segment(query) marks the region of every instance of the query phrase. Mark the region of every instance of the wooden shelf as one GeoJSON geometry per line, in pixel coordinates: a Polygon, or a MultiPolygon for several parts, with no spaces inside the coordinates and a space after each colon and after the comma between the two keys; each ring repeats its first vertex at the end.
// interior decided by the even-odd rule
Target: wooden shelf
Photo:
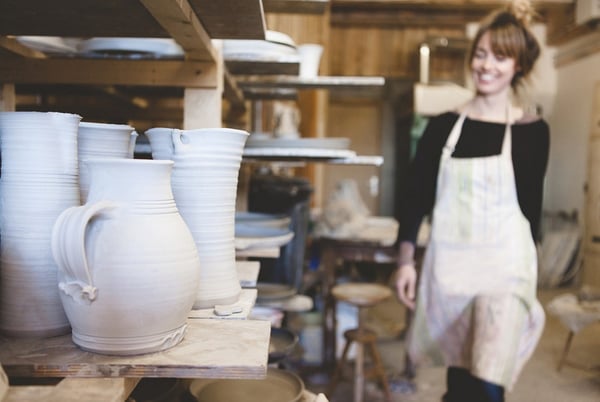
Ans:
{"type": "Polygon", "coordinates": [[[303,157],[297,156],[290,157],[280,156],[258,156],[250,156],[244,157],[243,161],[246,163],[264,163],[265,161],[272,162],[295,162],[318,163],[322,163],[338,165],[357,166],[355,165],[368,166],[382,166],[384,162],[384,158],[381,156],[365,156],[359,155],[351,157],[339,158],[334,158],[312,157],[307,156],[303,157]]]}
{"type": "Polygon", "coordinates": [[[231,74],[236,75],[290,75],[297,76],[299,72],[299,62],[296,60],[265,61],[233,60],[226,60],[224,62],[227,69],[231,74]]]}
{"type": "Polygon", "coordinates": [[[287,13],[310,14],[323,14],[329,6],[330,2],[329,0],[263,0],[263,5],[265,13],[287,13]]]}
{"type": "Polygon", "coordinates": [[[262,88],[283,88],[306,89],[353,90],[367,90],[382,89],[385,84],[385,78],[376,76],[372,77],[358,76],[319,76],[312,78],[308,78],[297,76],[292,76],[253,75],[249,76],[238,76],[237,81],[238,85],[242,90],[246,90],[262,88]]]}
{"type": "Polygon", "coordinates": [[[177,346],[162,352],[126,357],[103,355],[83,351],[72,342],[70,335],[43,339],[11,338],[0,337],[0,360],[8,376],[21,377],[75,377],[80,378],[155,377],[202,378],[237,378],[260,379],[266,375],[270,326],[269,322],[254,320],[200,320],[190,319],[184,340],[177,346]]]}
{"type": "Polygon", "coordinates": [[[248,0],[241,2],[234,0],[204,1],[197,0],[170,2],[150,0],[129,1],[119,0],[54,0],[50,2],[43,0],[5,0],[0,3],[0,35],[37,35],[71,37],[172,37],[189,53],[198,52],[215,59],[209,38],[265,39],[265,24],[261,0],[248,0]]]}
{"type": "Polygon", "coordinates": [[[191,7],[199,17],[211,38],[222,39],[265,39],[266,22],[264,16],[262,2],[259,0],[220,0],[216,1],[196,0],[189,0],[191,7]]]}
{"type": "Polygon", "coordinates": [[[143,60],[109,59],[54,58],[36,59],[20,57],[0,60],[0,75],[4,82],[34,84],[79,84],[102,85],[162,86],[194,88],[211,88],[217,86],[217,72],[216,65],[211,62],[175,60],[143,60]]]}

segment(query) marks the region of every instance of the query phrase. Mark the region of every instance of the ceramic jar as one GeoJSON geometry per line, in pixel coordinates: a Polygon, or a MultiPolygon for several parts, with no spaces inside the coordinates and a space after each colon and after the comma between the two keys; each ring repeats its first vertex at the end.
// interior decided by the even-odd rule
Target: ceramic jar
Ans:
{"type": "Polygon", "coordinates": [[[2,153],[2,174],[0,178],[0,235],[1,239],[0,262],[0,331],[11,336],[46,337],[69,333],[70,327],[59,297],[57,281],[57,268],[51,254],[50,241],[53,224],[60,213],[67,208],[79,205],[77,146],[78,125],[81,117],[75,114],[35,112],[1,112],[0,117],[0,138],[2,153]]]}
{"type": "Polygon", "coordinates": [[[125,158],[132,159],[133,157],[136,140],[138,135],[131,126],[122,124],[117,124],[86,122],[79,123],[78,142],[79,180],[81,201],[82,205],[86,202],[89,189],[89,176],[86,165],[84,161],[90,158],[125,158]]]}
{"type": "Polygon", "coordinates": [[[173,162],[166,161],[114,159],[89,159],[85,162],[90,174],[90,189],[86,205],[67,209],[58,218],[52,232],[52,252],[59,268],[59,286],[61,299],[72,328],[73,341],[83,349],[100,353],[124,355],[160,351],[175,345],[183,339],[187,318],[196,297],[200,272],[198,254],[191,233],[178,212],[172,193],[170,180],[173,162]]]}
{"type": "Polygon", "coordinates": [[[175,163],[172,176],[172,188],[179,211],[190,229],[197,247],[200,260],[200,283],[194,309],[211,308],[218,304],[232,304],[238,301],[241,290],[237,273],[235,258],[235,211],[238,177],[244,145],[249,134],[245,131],[225,128],[185,130],[162,128],[154,128],[145,132],[150,142],[154,159],[172,159],[175,163]]]}

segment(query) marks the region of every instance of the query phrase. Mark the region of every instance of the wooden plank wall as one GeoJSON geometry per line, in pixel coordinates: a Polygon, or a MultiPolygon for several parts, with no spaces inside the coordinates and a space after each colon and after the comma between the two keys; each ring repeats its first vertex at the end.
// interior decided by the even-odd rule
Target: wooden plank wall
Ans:
{"type": "MultiPolygon", "coordinates": [[[[439,29],[435,28],[413,27],[382,28],[372,27],[335,27],[331,28],[330,45],[330,62],[329,67],[331,75],[377,75],[418,80],[419,62],[418,50],[420,44],[426,41],[428,37],[444,37],[457,38],[464,37],[464,31],[456,28],[439,29]]],[[[433,79],[463,81],[464,53],[441,49],[432,52],[430,76],[433,79]]]]}

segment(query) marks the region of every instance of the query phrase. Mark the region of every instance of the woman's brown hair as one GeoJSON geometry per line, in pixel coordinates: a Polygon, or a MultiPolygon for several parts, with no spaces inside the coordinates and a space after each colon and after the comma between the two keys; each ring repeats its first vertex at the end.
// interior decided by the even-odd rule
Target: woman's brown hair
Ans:
{"type": "Polygon", "coordinates": [[[517,70],[512,80],[511,85],[514,89],[520,83],[522,79],[528,76],[540,54],[540,47],[537,40],[528,27],[529,14],[519,15],[513,6],[507,10],[502,10],[492,14],[482,21],[472,43],[469,55],[469,63],[473,60],[477,46],[481,38],[485,34],[489,32],[492,50],[496,54],[501,55],[515,59],[517,70]]]}

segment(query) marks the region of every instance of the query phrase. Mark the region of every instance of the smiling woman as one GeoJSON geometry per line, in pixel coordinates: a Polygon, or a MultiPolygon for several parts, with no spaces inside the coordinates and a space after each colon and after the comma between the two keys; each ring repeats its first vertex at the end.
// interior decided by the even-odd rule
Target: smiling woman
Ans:
{"type": "Polygon", "coordinates": [[[535,241],[539,229],[543,184],[549,149],[549,131],[547,123],[536,116],[529,116],[511,102],[512,91],[529,75],[539,55],[539,47],[527,25],[532,9],[527,1],[518,0],[509,9],[495,12],[483,21],[473,41],[469,60],[476,91],[473,98],[457,110],[444,113],[431,119],[420,140],[412,165],[400,220],[400,246],[396,285],[399,299],[415,312],[407,338],[407,349],[410,360],[416,364],[429,361],[447,366],[447,391],[443,398],[444,402],[503,402],[505,390],[510,390],[538,341],[544,325],[544,313],[536,297],[537,267],[535,241]],[[413,261],[416,237],[422,218],[428,214],[432,216],[431,238],[425,254],[416,302],[415,297],[417,274],[413,261]]]}

